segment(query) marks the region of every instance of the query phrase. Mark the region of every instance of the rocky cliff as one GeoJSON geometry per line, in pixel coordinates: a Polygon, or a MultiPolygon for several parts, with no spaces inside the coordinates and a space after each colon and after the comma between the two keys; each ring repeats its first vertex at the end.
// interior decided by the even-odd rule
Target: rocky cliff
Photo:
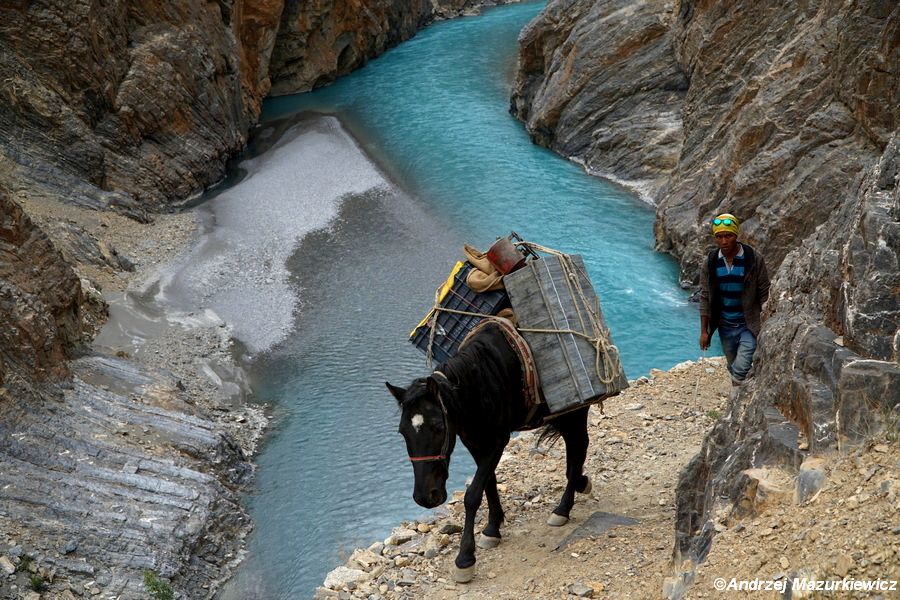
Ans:
{"type": "Polygon", "coordinates": [[[280,95],[306,91],[332,82],[338,77],[348,73],[397,44],[414,36],[417,31],[434,20],[448,18],[470,13],[485,5],[501,4],[503,0],[319,0],[309,2],[298,0],[288,0],[285,4],[271,61],[272,95],[280,95]]]}
{"type": "Polygon", "coordinates": [[[0,99],[0,136],[2,140],[0,181],[17,192],[33,196],[46,195],[97,208],[115,207],[135,215],[197,192],[223,176],[225,160],[244,145],[248,129],[257,117],[261,98],[269,88],[261,71],[274,40],[268,28],[278,24],[279,4],[192,2],[95,2],[5,3],[0,8],[0,78],[4,82],[0,99]]]}
{"type": "Polygon", "coordinates": [[[713,515],[750,513],[759,484],[745,470],[765,464],[780,464],[796,470],[809,453],[823,452],[863,439],[886,426],[895,428],[900,400],[900,153],[900,7],[894,2],[699,2],[695,1],[622,3],[609,0],[551,0],[547,8],[522,34],[518,78],[512,100],[514,113],[523,118],[534,139],[603,173],[640,184],[652,173],[658,247],[680,259],[684,281],[696,282],[697,268],[709,242],[707,220],[720,211],[740,215],[744,239],[763,252],[774,276],[753,381],[740,390],[679,482],[677,551],[699,559],[709,547],[713,515]],[[657,168],[661,151],[667,157],[665,170],[657,168]]]}
{"type": "Polygon", "coordinates": [[[625,0],[598,2],[567,0],[549,3],[543,12],[521,32],[518,73],[511,101],[511,112],[525,122],[532,139],[584,165],[590,172],[620,180],[635,188],[650,201],[655,199],[678,160],[682,144],[681,110],[688,84],[687,77],[671,50],[671,2],[653,1],[633,2],[625,0]]]}
{"type": "Polygon", "coordinates": [[[305,91],[330,82],[404,40],[431,21],[463,14],[502,0],[318,0],[314,2],[271,0],[256,2],[237,0],[169,2],[165,0],[101,3],[79,0],[72,2],[4,2],[0,8],[0,185],[29,198],[51,197],[94,208],[112,208],[139,219],[202,190],[223,177],[227,160],[244,147],[249,129],[257,121],[264,96],[305,91]]]}
{"type": "MultiPolygon", "coordinates": [[[[82,291],[78,277],[42,231],[35,226],[19,205],[13,202],[5,191],[0,188],[0,324],[0,385],[11,386],[10,378],[19,378],[28,381],[66,373],[65,359],[69,358],[74,345],[79,341],[82,326],[80,308],[82,291]]],[[[5,393],[0,386],[0,397],[5,393]]]]}

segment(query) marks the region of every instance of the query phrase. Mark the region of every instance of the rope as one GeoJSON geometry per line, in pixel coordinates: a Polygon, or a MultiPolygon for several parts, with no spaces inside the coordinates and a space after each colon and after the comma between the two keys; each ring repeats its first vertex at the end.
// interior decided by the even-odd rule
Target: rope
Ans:
{"type": "Polygon", "coordinates": [[[574,302],[577,316],[582,327],[582,332],[572,330],[520,328],[520,331],[538,333],[563,333],[577,335],[585,339],[595,347],[595,371],[601,383],[608,385],[614,381],[619,370],[618,348],[610,343],[608,331],[602,321],[599,310],[599,294],[596,308],[591,304],[584,291],[579,274],[587,281],[587,276],[575,263],[571,256],[550,248],[530,242],[524,241],[516,244],[528,249],[557,257],[562,267],[570,293],[576,301],[574,302]],[[589,327],[584,325],[586,320],[589,327]]]}

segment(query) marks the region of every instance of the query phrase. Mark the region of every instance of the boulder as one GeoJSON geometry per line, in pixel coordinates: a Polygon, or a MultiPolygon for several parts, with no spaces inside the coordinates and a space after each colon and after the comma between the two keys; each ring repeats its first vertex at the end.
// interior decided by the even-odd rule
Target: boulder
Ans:
{"type": "Polygon", "coordinates": [[[350,584],[356,584],[361,581],[366,577],[366,573],[359,569],[355,569],[344,566],[339,566],[326,575],[324,583],[324,587],[334,590],[338,590],[350,584]]]}

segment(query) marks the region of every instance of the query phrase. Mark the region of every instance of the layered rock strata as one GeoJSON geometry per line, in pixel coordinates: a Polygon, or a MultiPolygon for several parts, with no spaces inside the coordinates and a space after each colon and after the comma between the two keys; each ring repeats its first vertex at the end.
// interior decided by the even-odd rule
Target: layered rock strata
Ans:
{"type": "MultiPolygon", "coordinates": [[[[622,154],[635,149],[644,162],[655,161],[659,151],[650,135],[634,146],[631,124],[668,120],[669,111],[637,101],[624,105],[601,84],[586,89],[577,82],[640,79],[668,70],[673,60],[688,85],[678,95],[677,121],[681,139],[670,168],[657,183],[657,247],[679,258],[684,282],[695,282],[699,264],[709,244],[708,221],[715,213],[730,211],[742,217],[742,237],[763,253],[774,276],[752,382],[735,393],[726,416],[706,438],[703,449],[681,477],[678,499],[677,552],[702,559],[712,536],[710,516],[724,511],[738,517],[753,511],[752,497],[759,485],[746,471],[767,463],[796,470],[808,452],[822,452],[865,439],[883,427],[896,427],[900,390],[900,162],[898,139],[900,84],[900,7],[890,2],[848,3],[828,0],[811,4],[762,2],[711,3],[682,0],[673,6],[644,2],[630,9],[610,0],[554,1],[522,34],[519,75],[512,103],[536,140],[590,165],[578,152],[602,138],[615,141],[602,149],[614,177],[641,182],[622,154]],[[662,31],[631,56],[612,40],[644,39],[654,19],[662,31]],[[594,117],[624,111],[619,123],[594,117]],[[586,124],[572,118],[583,105],[594,109],[580,112],[586,124]],[[637,19],[621,19],[622,11],[636,11],[637,19]],[[646,63],[654,43],[658,49],[650,66],[646,63]]],[[[648,80],[640,93],[653,97],[671,91],[665,82],[648,80]]]]}
{"type": "Polygon", "coordinates": [[[208,597],[218,581],[226,576],[238,553],[241,534],[249,521],[238,501],[237,487],[250,471],[239,448],[219,432],[217,424],[194,409],[171,374],[142,368],[121,359],[89,356],[72,362],[72,381],[27,395],[20,386],[0,391],[3,415],[0,419],[0,463],[0,554],[17,573],[2,573],[0,597],[17,597],[9,585],[25,589],[35,577],[59,598],[100,596],[137,599],[148,597],[142,575],[146,569],[174,582],[174,588],[186,591],[191,598],[208,597]]]}
{"type": "MultiPolygon", "coordinates": [[[[71,261],[90,260],[118,270],[128,266],[124,258],[71,222],[55,223],[55,238],[67,241],[64,254],[4,191],[0,195],[0,465],[0,598],[20,598],[17,589],[44,587],[63,599],[101,594],[109,597],[146,598],[142,572],[148,569],[173,582],[175,589],[190,590],[190,597],[204,597],[228,574],[250,522],[238,502],[238,490],[251,471],[239,445],[200,407],[202,398],[187,393],[197,385],[189,380],[187,387],[170,373],[121,359],[94,355],[69,360],[86,352],[83,336],[91,332],[91,302],[71,261]]],[[[200,334],[191,335],[192,342],[199,345],[200,334]]]]}

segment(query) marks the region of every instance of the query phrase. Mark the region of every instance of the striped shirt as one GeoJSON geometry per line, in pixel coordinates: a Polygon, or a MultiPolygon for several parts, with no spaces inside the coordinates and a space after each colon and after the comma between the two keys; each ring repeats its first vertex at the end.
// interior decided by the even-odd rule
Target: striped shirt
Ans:
{"type": "Polygon", "coordinates": [[[722,306],[721,320],[723,325],[737,326],[745,324],[741,298],[744,286],[745,262],[743,246],[739,246],[738,254],[733,258],[730,269],[720,249],[716,265],[716,274],[722,306]]]}

